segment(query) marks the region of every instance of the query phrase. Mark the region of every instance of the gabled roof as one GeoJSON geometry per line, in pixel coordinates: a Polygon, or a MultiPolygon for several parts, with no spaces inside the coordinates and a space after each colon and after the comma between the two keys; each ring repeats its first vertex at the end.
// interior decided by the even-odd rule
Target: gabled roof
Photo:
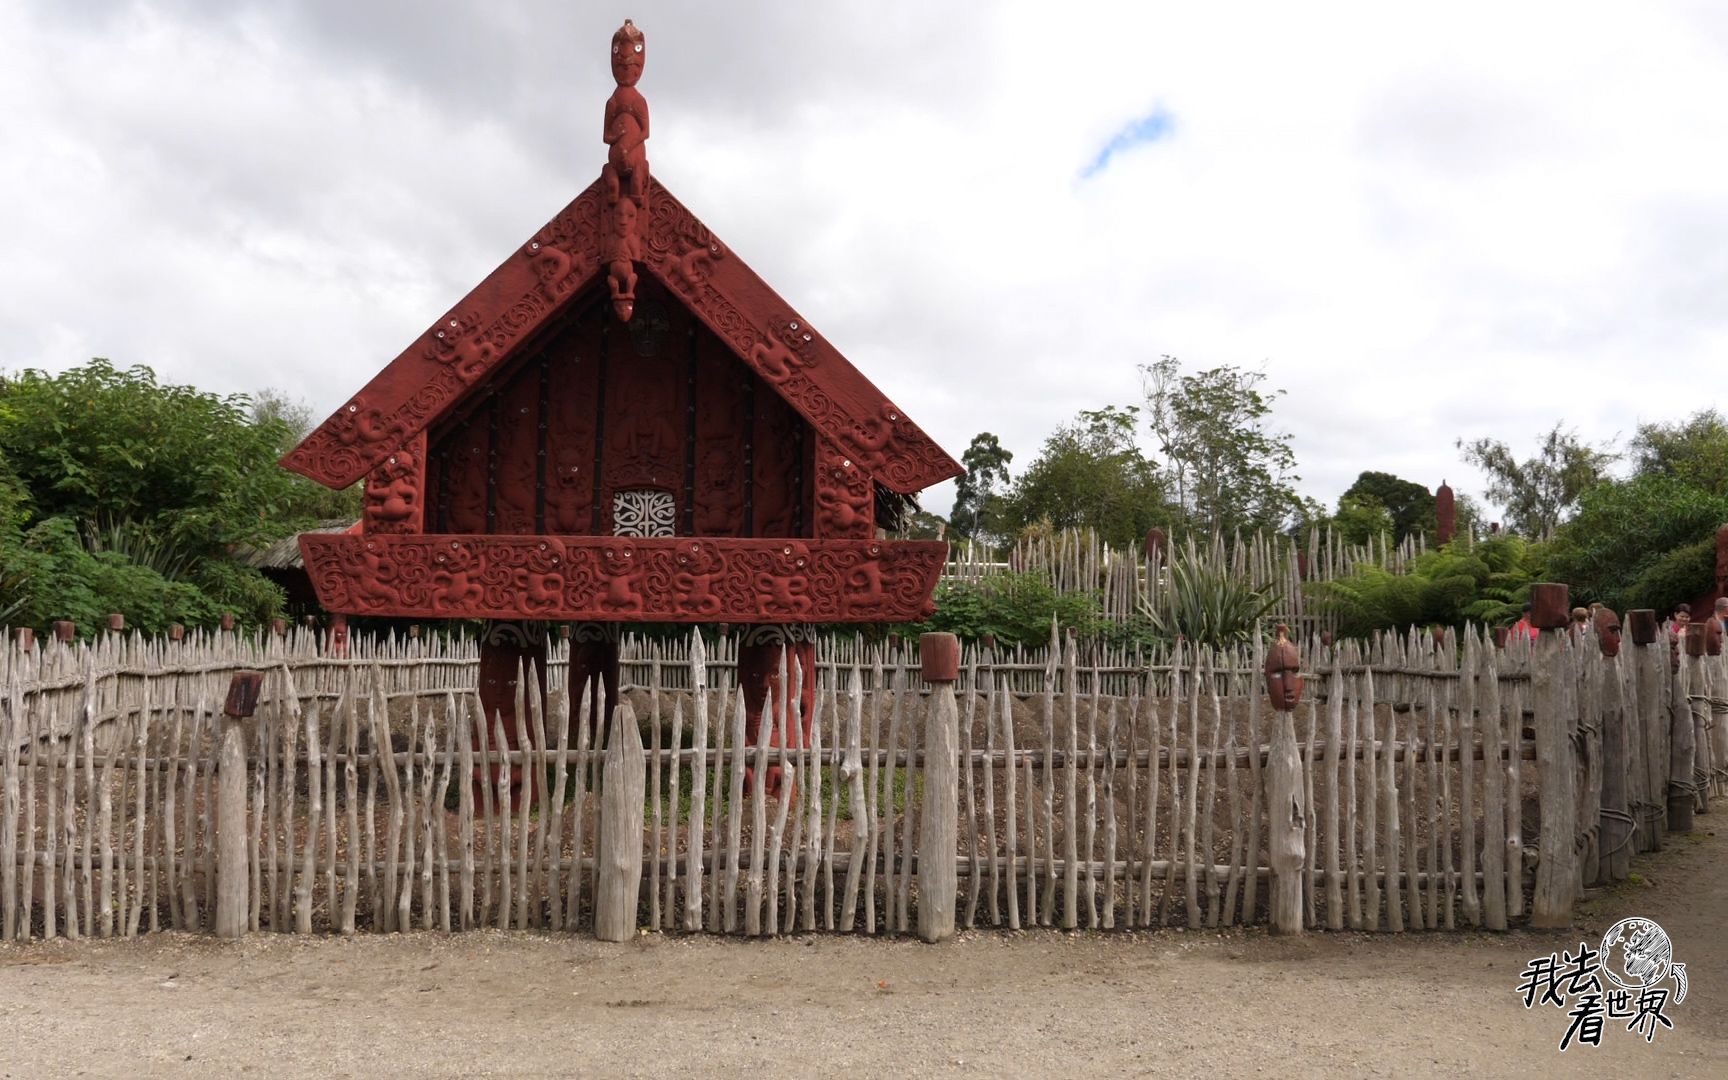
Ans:
{"type": "MultiPolygon", "coordinates": [[[[281,460],[284,466],[334,489],[351,485],[473,391],[603,273],[600,239],[603,193],[597,180],[281,460]]],[[[656,180],[650,181],[647,219],[641,229],[643,265],[807,421],[888,489],[908,495],[965,471],[656,180]]]]}

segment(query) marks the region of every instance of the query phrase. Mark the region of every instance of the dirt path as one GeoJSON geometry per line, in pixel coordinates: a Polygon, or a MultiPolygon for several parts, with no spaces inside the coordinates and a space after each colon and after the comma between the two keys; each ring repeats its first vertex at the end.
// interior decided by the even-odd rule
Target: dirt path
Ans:
{"type": "Polygon", "coordinates": [[[1642,882],[1591,896],[1572,934],[1322,934],[1291,941],[1254,933],[975,934],[941,947],[834,936],[761,943],[698,937],[646,937],[622,947],[569,938],[498,934],[304,939],[260,935],[236,947],[171,933],[139,941],[0,945],[0,1076],[168,1074],[201,1076],[542,1075],[1134,1075],[1401,1076],[1410,1074],[1728,1076],[1728,838],[1703,833],[1639,861],[1642,882]],[[1598,938],[1613,920],[1629,914],[1651,915],[1666,928],[1692,977],[1691,994],[1653,1046],[1611,1024],[1599,1049],[1554,1050],[1567,1021],[1554,1007],[1526,1013],[1513,990],[1530,957],[1598,938]]]}

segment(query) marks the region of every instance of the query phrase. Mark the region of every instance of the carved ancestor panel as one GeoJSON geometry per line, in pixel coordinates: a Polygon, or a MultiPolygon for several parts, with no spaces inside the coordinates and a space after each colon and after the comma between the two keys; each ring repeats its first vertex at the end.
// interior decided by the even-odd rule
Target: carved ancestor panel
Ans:
{"type": "Polygon", "coordinates": [[[482,409],[437,439],[434,454],[437,463],[436,486],[428,491],[435,510],[432,528],[449,532],[482,533],[487,531],[488,486],[490,474],[490,413],[482,409]]]}
{"type": "Polygon", "coordinates": [[[302,534],[300,548],[321,604],[332,612],[435,618],[524,618],[601,621],[862,622],[918,620],[933,611],[930,598],[946,555],[946,545],[936,541],[665,539],[302,534]]]}
{"type": "Polygon", "coordinates": [[[637,488],[682,489],[685,475],[687,354],[688,316],[650,299],[664,290],[643,283],[636,292],[640,299],[633,320],[628,326],[614,323],[605,328],[604,421],[602,468],[602,505],[610,510],[614,491],[637,488]]]}
{"type": "Polygon", "coordinates": [[[818,439],[815,450],[814,472],[815,536],[822,539],[839,538],[869,538],[875,535],[874,487],[868,474],[827,439],[818,439]]]}
{"type": "Polygon", "coordinates": [[[410,441],[407,446],[391,455],[370,474],[365,482],[362,516],[364,531],[375,533],[418,533],[424,530],[423,494],[426,490],[427,439],[421,434],[410,441]]]}
{"type": "Polygon", "coordinates": [[[545,521],[547,532],[568,534],[592,531],[595,451],[596,407],[599,391],[599,337],[584,321],[570,328],[548,347],[551,383],[548,400],[548,437],[545,521]]]}
{"type": "Polygon", "coordinates": [[[753,397],[755,414],[752,423],[753,500],[749,535],[767,537],[808,535],[807,515],[802,512],[806,474],[808,470],[804,434],[806,426],[802,418],[766,387],[759,385],[753,397]]]}
{"type": "Polygon", "coordinates": [[[743,536],[745,505],[751,478],[745,467],[745,419],[751,394],[762,390],[757,379],[704,327],[695,338],[696,363],[694,475],[692,487],[694,510],[692,521],[694,533],[700,536],[743,536]]]}

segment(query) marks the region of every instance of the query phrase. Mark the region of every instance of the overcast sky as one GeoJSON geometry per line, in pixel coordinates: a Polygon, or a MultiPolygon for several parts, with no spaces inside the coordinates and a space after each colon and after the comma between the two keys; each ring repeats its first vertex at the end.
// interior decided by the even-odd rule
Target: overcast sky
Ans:
{"type": "Polygon", "coordinates": [[[1190,367],[1263,368],[1310,495],[1331,503],[1364,468],[1477,493],[1453,441],[1489,434],[1523,454],[1558,419],[1595,442],[1722,403],[1728,352],[1728,3],[1485,3],[1409,4],[1074,3],[460,2],[456,0],[0,2],[3,244],[0,249],[0,368],[64,369],[97,354],[221,393],[275,387],[329,413],[598,174],[610,35],[627,15],[647,32],[652,171],[957,458],[977,431],[995,431],[1023,467],[1052,429],[1084,409],[1139,400],[1136,364],[1172,353],[1190,367]]]}

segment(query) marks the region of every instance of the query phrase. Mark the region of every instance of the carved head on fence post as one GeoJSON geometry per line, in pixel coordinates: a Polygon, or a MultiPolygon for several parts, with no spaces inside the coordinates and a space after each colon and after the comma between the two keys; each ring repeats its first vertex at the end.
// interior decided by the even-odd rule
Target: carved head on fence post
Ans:
{"type": "Polygon", "coordinates": [[[1264,666],[1266,686],[1273,708],[1278,711],[1293,711],[1300,698],[1305,685],[1300,673],[1301,661],[1299,652],[1289,639],[1287,626],[1279,623],[1276,628],[1276,639],[1268,651],[1264,666]]]}
{"type": "Polygon", "coordinates": [[[1659,629],[1655,611],[1651,609],[1632,609],[1628,613],[1627,619],[1629,624],[1632,640],[1635,645],[1651,645],[1656,641],[1659,629]]]}
{"type": "Polygon", "coordinates": [[[1703,622],[1705,648],[1706,656],[1718,656],[1722,654],[1723,638],[1723,631],[1720,623],[1715,617],[1703,622]]]}
{"type": "Polygon", "coordinates": [[[1604,606],[1597,608],[1594,619],[1599,647],[1605,657],[1616,657],[1620,650],[1622,639],[1622,628],[1620,618],[1610,609],[1604,606]]]}
{"type": "Polygon", "coordinates": [[[243,719],[252,717],[255,713],[260,694],[263,673],[253,670],[241,670],[235,672],[231,680],[224,706],[224,714],[230,718],[243,719]]]}

